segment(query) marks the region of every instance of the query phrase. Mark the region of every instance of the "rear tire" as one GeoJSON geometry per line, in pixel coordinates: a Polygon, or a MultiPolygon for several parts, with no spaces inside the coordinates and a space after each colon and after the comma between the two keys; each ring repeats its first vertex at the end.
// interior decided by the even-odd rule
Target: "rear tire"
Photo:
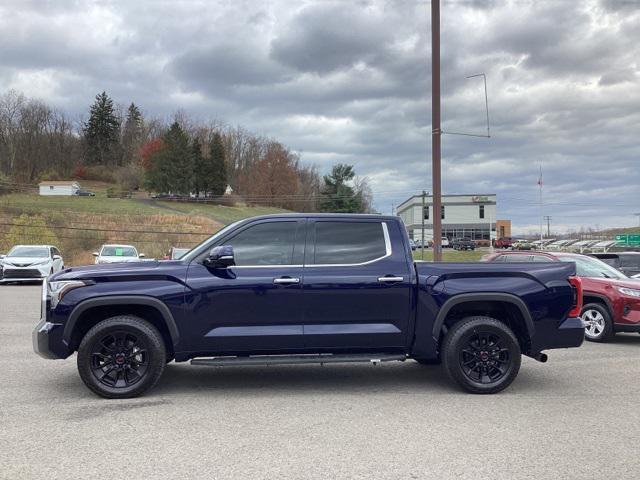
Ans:
{"type": "Polygon", "coordinates": [[[484,316],[466,317],[457,323],[448,331],[443,343],[442,356],[444,367],[451,379],[468,392],[479,394],[490,394],[500,392],[509,386],[517,376],[521,363],[521,350],[517,339],[511,329],[503,323],[493,318],[484,316]]]}
{"type": "Polygon", "coordinates": [[[615,334],[611,317],[607,308],[601,304],[597,303],[592,303],[584,305],[580,315],[582,319],[587,325],[585,329],[585,339],[589,341],[601,343],[611,341],[615,334]]]}
{"type": "Polygon", "coordinates": [[[131,398],[142,394],[154,386],[162,374],[167,356],[163,339],[156,328],[141,318],[129,315],[119,315],[102,321],[90,329],[81,341],[77,357],[77,364],[80,377],[88,388],[99,396],[106,398],[131,398]]]}

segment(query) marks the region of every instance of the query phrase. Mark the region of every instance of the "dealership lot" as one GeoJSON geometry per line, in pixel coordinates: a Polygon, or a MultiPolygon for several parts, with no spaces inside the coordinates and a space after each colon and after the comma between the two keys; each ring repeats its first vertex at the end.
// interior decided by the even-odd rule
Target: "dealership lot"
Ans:
{"type": "Polygon", "coordinates": [[[525,358],[520,376],[508,390],[496,396],[473,396],[457,391],[437,367],[426,367],[410,361],[379,366],[359,365],[206,368],[170,363],[158,386],[143,398],[112,402],[94,397],[80,382],[73,359],[47,362],[32,353],[30,333],[39,315],[39,286],[0,286],[0,478],[101,478],[106,475],[179,478],[486,478],[639,478],[640,467],[640,334],[621,334],[609,345],[587,344],[577,350],[551,351],[546,365],[525,358]]]}

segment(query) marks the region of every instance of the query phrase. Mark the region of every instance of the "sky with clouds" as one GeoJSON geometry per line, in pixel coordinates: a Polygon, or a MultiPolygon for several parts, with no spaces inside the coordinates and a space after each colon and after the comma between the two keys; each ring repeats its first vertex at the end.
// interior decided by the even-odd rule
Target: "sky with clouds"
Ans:
{"type": "MultiPolygon", "coordinates": [[[[5,0],[0,3],[0,93],[12,88],[42,99],[78,116],[85,113],[95,94],[105,89],[119,104],[138,103],[147,115],[168,117],[179,108],[201,120],[225,121],[281,140],[324,173],[336,162],[353,163],[359,175],[370,179],[377,209],[388,214],[392,206],[423,189],[430,190],[430,3],[425,0],[251,0],[205,1],[152,0],[87,2],[66,0],[5,0]]],[[[483,82],[466,76],[482,72],[487,76],[492,135],[490,139],[447,135],[443,137],[443,192],[448,193],[497,193],[499,217],[511,218],[518,232],[536,231],[539,220],[538,187],[539,165],[543,163],[544,215],[550,215],[555,229],[637,225],[640,211],[640,0],[542,1],[442,0],[442,98],[444,130],[472,133],[486,132],[483,82]]]]}

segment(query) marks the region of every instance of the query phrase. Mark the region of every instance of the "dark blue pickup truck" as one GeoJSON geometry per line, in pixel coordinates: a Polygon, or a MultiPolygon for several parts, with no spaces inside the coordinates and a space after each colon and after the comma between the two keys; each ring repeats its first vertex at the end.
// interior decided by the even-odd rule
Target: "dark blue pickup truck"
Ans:
{"type": "Polygon", "coordinates": [[[206,366],[401,361],[412,359],[422,364],[442,363],[451,378],[472,393],[495,393],[507,387],[518,374],[522,354],[545,362],[544,350],[579,346],[583,342],[584,328],[580,318],[581,286],[572,263],[507,264],[493,263],[435,263],[413,262],[408,235],[399,217],[374,215],[293,214],[252,218],[229,225],[176,261],[128,263],[69,268],[50,277],[43,285],[41,319],[33,333],[34,350],[44,358],[66,358],[76,351],[79,374],[90,390],[106,398],[136,397],[158,382],[166,363],[172,360],[206,366]]]}

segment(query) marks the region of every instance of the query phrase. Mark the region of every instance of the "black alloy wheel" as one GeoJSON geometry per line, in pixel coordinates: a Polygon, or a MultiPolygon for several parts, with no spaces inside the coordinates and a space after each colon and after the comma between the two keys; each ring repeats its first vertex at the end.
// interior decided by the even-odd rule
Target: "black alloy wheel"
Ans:
{"type": "Polygon", "coordinates": [[[134,334],[127,331],[116,331],[108,334],[93,344],[91,355],[91,371],[98,381],[108,387],[121,388],[132,386],[143,378],[149,365],[149,353],[146,345],[143,340],[134,334]]]}
{"type": "Polygon", "coordinates": [[[106,398],[130,398],[140,395],[155,385],[163,372],[167,357],[166,348],[162,336],[154,326],[139,317],[127,315],[120,315],[103,320],[90,329],[83,338],[78,349],[77,363],[80,376],[87,387],[95,393],[106,398]]]}
{"type": "Polygon", "coordinates": [[[518,374],[521,362],[521,351],[519,343],[512,330],[505,324],[493,318],[484,316],[475,316],[462,319],[452,326],[445,337],[441,353],[445,369],[451,378],[463,388],[472,393],[496,393],[506,388],[511,384],[518,374]]]}
{"type": "Polygon", "coordinates": [[[489,384],[497,381],[506,375],[510,367],[511,361],[511,351],[503,346],[504,340],[499,334],[488,331],[471,332],[466,338],[466,346],[460,349],[459,361],[462,369],[466,376],[473,381],[482,384],[489,384]]]}

